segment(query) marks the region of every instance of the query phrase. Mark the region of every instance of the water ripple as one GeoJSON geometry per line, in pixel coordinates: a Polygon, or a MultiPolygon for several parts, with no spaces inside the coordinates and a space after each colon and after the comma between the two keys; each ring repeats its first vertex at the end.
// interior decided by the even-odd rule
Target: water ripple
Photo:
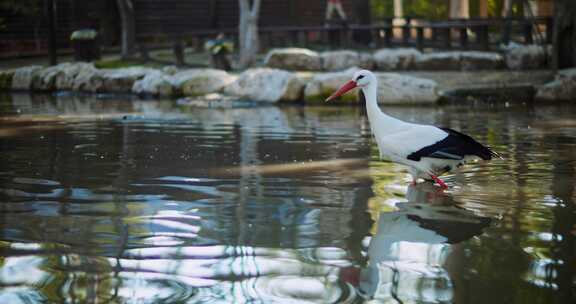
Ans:
{"type": "Polygon", "coordinates": [[[0,253],[0,303],[61,303],[84,302],[139,303],[348,303],[369,302],[444,303],[470,299],[484,303],[498,303],[507,300],[526,303],[549,303],[573,288],[570,278],[573,255],[569,245],[574,239],[574,192],[576,140],[573,121],[574,108],[558,106],[535,108],[464,107],[404,108],[385,107],[393,115],[406,120],[434,123],[466,132],[500,152],[505,159],[471,164],[445,178],[451,188],[443,193],[430,183],[411,184],[406,168],[380,160],[366,117],[360,109],[345,107],[290,107],[258,106],[224,109],[194,108],[167,101],[94,100],[84,97],[48,97],[13,96],[0,102],[12,115],[0,119],[0,253]]]}

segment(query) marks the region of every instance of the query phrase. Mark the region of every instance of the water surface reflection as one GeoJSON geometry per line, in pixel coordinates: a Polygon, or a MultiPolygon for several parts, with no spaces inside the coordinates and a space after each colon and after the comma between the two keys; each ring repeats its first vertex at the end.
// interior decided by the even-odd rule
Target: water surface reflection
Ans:
{"type": "Polygon", "coordinates": [[[421,108],[386,108],[391,114],[406,120],[434,123],[462,130],[495,147],[506,160],[473,165],[446,179],[453,187],[449,193],[439,193],[429,183],[410,188],[404,168],[378,160],[363,110],[345,107],[280,107],[235,103],[232,108],[200,108],[171,102],[65,96],[60,97],[15,95],[1,99],[0,134],[0,302],[5,303],[116,303],[215,303],[246,302],[269,303],[389,302],[522,303],[571,303],[574,299],[574,254],[576,139],[575,107],[508,108],[478,107],[471,111],[457,107],[421,108]]]}
{"type": "Polygon", "coordinates": [[[358,289],[363,298],[376,299],[386,302],[390,301],[436,303],[441,302],[453,302],[454,298],[453,282],[449,273],[451,263],[460,257],[453,256],[452,246],[467,240],[474,236],[482,234],[482,230],[490,224],[490,218],[481,216],[458,205],[449,194],[442,192],[429,182],[409,186],[406,196],[407,202],[394,202],[393,206],[387,205],[382,212],[376,213],[378,220],[375,226],[376,234],[370,239],[368,249],[368,266],[362,270],[358,289]],[[394,210],[390,211],[391,206],[394,210]]]}

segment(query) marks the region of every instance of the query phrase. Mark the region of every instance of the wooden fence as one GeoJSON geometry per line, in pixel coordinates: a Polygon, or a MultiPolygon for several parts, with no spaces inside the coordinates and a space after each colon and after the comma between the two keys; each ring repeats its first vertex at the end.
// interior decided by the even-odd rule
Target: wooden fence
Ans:
{"type": "MultiPolygon", "coordinates": [[[[373,48],[390,47],[415,47],[422,50],[426,48],[464,50],[481,50],[485,51],[497,49],[499,45],[511,42],[530,44],[552,44],[553,30],[553,17],[538,17],[536,18],[504,18],[482,19],[455,19],[443,21],[429,21],[413,18],[389,19],[377,25],[349,25],[274,27],[261,27],[259,31],[262,49],[277,47],[300,47],[328,49],[349,48],[366,48],[367,45],[358,41],[357,37],[369,37],[369,47],[373,48]]],[[[184,46],[196,47],[200,51],[205,41],[213,38],[220,33],[224,33],[228,38],[237,42],[238,33],[236,28],[214,30],[201,30],[185,32],[175,35],[167,35],[163,33],[142,33],[138,36],[139,44],[144,53],[158,41],[172,42],[176,53],[176,58],[181,58],[184,46]]]]}
{"type": "MultiPolygon", "coordinates": [[[[268,47],[291,46],[289,45],[308,47],[318,43],[332,48],[353,47],[361,46],[355,40],[354,36],[366,35],[370,37],[372,47],[415,47],[419,49],[429,48],[442,49],[461,49],[490,50],[501,44],[507,44],[512,41],[527,44],[552,44],[553,18],[543,18],[527,19],[468,19],[433,22],[407,18],[402,19],[398,22],[390,21],[380,25],[354,25],[347,27],[290,27],[264,28],[260,30],[261,38],[263,45],[268,47]]],[[[235,34],[235,30],[228,33],[235,34]]]]}
{"type": "MultiPolygon", "coordinates": [[[[506,44],[511,41],[529,44],[552,44],[553,28],[553,17],[538,17],[531,18],[456,19],[439,21],[431,21],[415,18],[403,18],[380,20],[378,24],[366,25],[293,26],[271,27],[260,27],[260,34],[262,50],[275,47],[304,47],[316,49],[402,47],[466,50],[494,50],[501,44],[506,44]]],[[[176,53],[176,58],[180,58],[185,47],[196,47],[200,52],[205,41],[213,38],[219,33],[223,33],[237,43],[238,32],[236,27],[227,29],[196,30],[186,31],[176,34],[159,31],[138,32],[137,37],[139,47],[146,58],[149,49],[161,46],[164,47],[172,45],[176,53]]]]}

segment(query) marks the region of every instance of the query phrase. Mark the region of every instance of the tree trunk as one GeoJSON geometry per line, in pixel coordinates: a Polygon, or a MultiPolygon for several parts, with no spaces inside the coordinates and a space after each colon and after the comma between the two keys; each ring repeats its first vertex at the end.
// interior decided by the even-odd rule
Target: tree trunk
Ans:
{"type": "Polygon", "coordinates": [[[524,0],[519,3],[521,3],[523,7],[522,6],[523,11],[523,15],[529,17],[535,16],[537,13],[537,3],[536,1],[528,0],[524,0]]]}
{"type": "Polygon", "coordinates": [[[488,0],[480,0],[479,3],[479,16],[483,18],[487,18],[488,16],[488,0]]]}
{"type": "MultiPolygon", "coordinates": [[[[99,7],[97,15],[98,19],[98,34],[100,43],[104,46],[111,46],[120,40],[121,29],[119,11],[118,7],[117,0],[106,0],[101,3],[99,7]]],[[[82,12],[78,15],[81,16],[87,14],[86,8],[84,8],[82,12]]],[[[90,25],[82,25],[82,27],[88,26],[90,25]]]]}
{"type": "Polygon", "coordinates": [[[135,19],[134,8],[132,0],[117,0],[118,8],[119,13],[121,18],[122,44],[121,53],[122,58],[128,58],[133,56],[135,52],[135,19]]]}
{"type": "Polygon", "coordinates": [[[576,67],[576,1],[572,0],[557,0],[555,3],[555,21],[553,43],[553,68],[558,69],[572,67],[576,67]]]}
{"type": "Polygon", "coordinates": [[[503,25],[501,42],[506,45],[510,42],[512,27],[512,23],[510,19],[511,17],[512,19],[512,7],[514,0],[504,0],[502,8],[502,17],[506,19],[503,25]]]}
{"type": "MultiPolygon", "coordinates": [[[[403,5],[402,0],[394,0],[393,4],[394,6],[394,18],[392,21],[392,25],[395,26],[404,26],[405,24],[405,19],[401,19],[399,18],[404,18],[403,5]]],[[[392,32],[392,36],[394,37],[398,37],[402,35],[402,30],[399,28],[393,28],[392,32]]]]}
{"type": "Polygon", "coordinates": [[[57,44],[56,35],[55,0],[50,0],[46,2],[46,11],[48,23],[48,45],[49,61],[50,65],[57,65],[57,44]]]}
{"type": "Polygon", "coordinates": [[[469,18],[469,1],[467,0],[450,0],[450,3],[449,18],[454,19],[469,18]]]}
{"type": "Polygon", "coordinates": [[[402,18],[403,16],[403,9],[402,0],[394,0],[394,17],[397,18],[402,18]]]}
{"type": "Polygon", "coordinates": [[[259,49],[258,24],[258,19],[261,0],[252,0],[252,4],[251,6],[249,0],[239,0],[240,7],[239,36],[239,50],[240,54],[239,63],[240,68],[245,68],[253,64],[256,60],[256,55],[259,49]]]}
{"type": "Polygon", "coordinates": [[[514,0],[504,0],[503,2],[501,16],[504,17],[511,17],[512,13],[512,5],[514,0]]]}

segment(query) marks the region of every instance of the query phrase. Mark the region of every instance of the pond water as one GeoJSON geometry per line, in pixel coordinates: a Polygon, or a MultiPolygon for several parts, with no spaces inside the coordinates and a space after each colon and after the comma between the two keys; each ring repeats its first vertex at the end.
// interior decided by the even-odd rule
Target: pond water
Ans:
{"type": "Polygon", "coordinates": [[[442,125],[460,130],[495,148],[505,159],[469,165],[456,174],[444,177],[451,189],[443,193],[427,182],[412,187],[405,168],[379,160],[363,108],[347,107],[261,106],[238,102],[228,106],[195,107],[170,101],[86,97],[10,95],[1,97],[0,144],[0,303],[507,303],[575,303],[576,265],[576,106],[489,105],[425,107],[385,107],[387,112],[404,120],[442,125]]]}

